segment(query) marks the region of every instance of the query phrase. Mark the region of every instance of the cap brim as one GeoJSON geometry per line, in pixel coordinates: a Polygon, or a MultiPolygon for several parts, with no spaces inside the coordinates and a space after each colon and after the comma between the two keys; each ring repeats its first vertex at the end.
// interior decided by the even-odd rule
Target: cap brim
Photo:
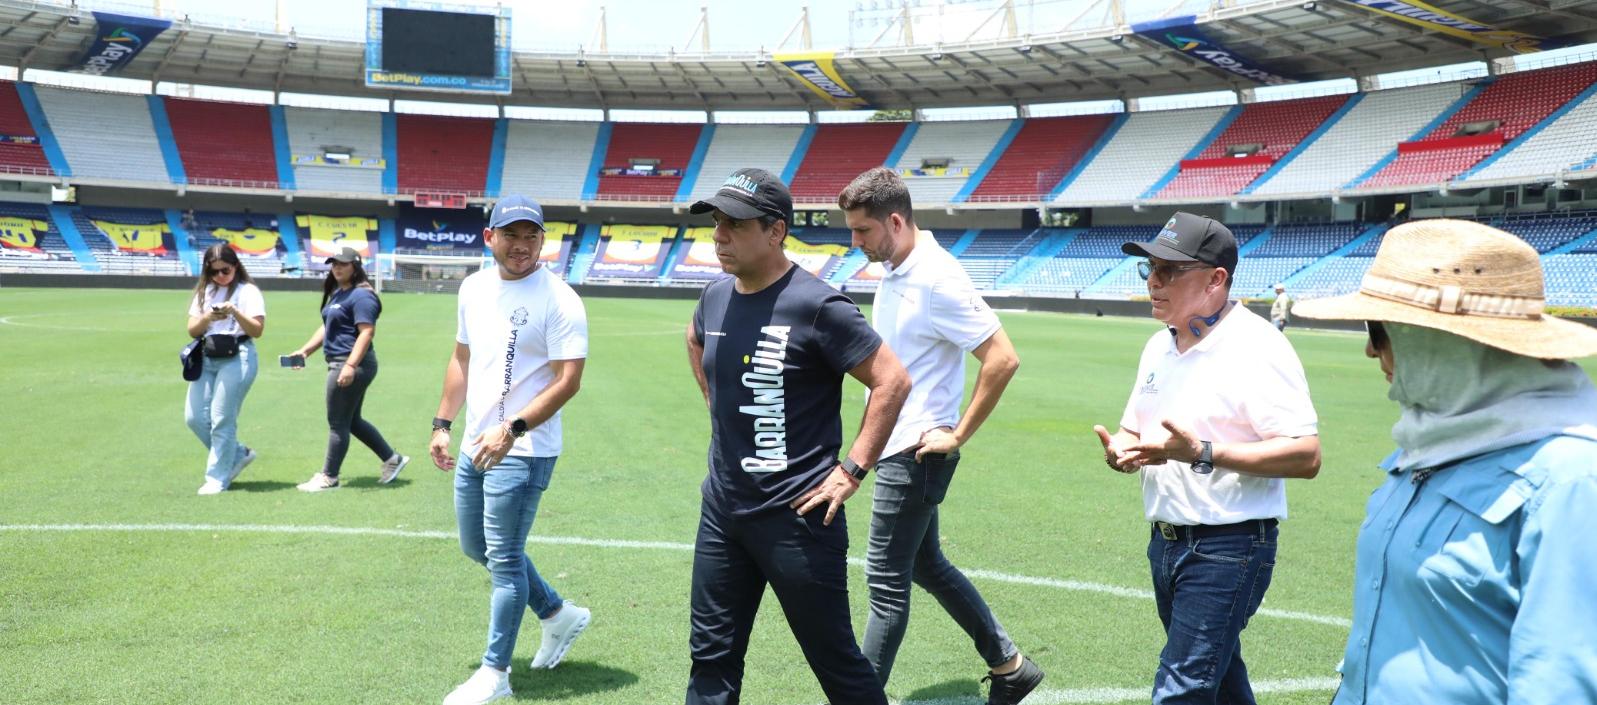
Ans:
{"type": "Polygon", "coordinates": [[[1292,308],[1293,315],[1312,319],[1335,320],[1359,320],[1401,323],[1449,332],[1485,345],[1533,358],[1571,360],[1597,355],[1597,328],[1544,314],[1540,319],[1516,319],[1474,315],[1449,314],[1359,293],[1334,297],[1299,301],[1292,308]]]}
{"type": "Polygon", "coordinates": [[[731,218],[742,220],[751,219],[770,214],[749,203],[724,195],[718,195],[695,202],[689,209],[691,214],[703,214],[717,209],[731,218]]]}
{"type": "Polygon", "coordinates": [[[538,219],[529,217],[518,217],[507,220],[501,221],[490,222],[488,227],[492,229],[495,228],[502,228],[514,223],[523,221],[530,222],[536,225],[541,229],[545,227],[542,221],[538,219]]]}
{"type": "Polygon", "coordinates": [[[1130,242],[1124,243],[1121,248],[1123,253],[1131,256],[1154,257],[1168,261],[1191,262],[1200,261],[1195,258],[1156,241],[1146,243],[1130,242]]]}

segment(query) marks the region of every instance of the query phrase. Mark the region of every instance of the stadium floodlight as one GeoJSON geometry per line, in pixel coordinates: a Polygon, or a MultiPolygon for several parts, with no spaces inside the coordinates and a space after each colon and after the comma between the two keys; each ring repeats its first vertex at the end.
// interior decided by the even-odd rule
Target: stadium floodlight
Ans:
{"type": "Polygon", "coordinates": [[[1314,0],[1310,0],[1301,4],[1301,9],[1307,11],[1315,11],[1317,8],[1317,2],[1314,0]]]}
{"type": "Polygon", "coordinates": [[[1117,33],[1109,36],[1109,41],[1116,43],[1120,43],[1124,41],[1124,35],[1117,33]]]}
{"type": "Polygon", "coordinates": [[[940,61],[944,58],[944,54],[940,52],[934,52],[934,53],[926,55],[926,58],[934,62],[940,61]]]}
{"type": "Polygon", "coordinates": [[[1033,49],[1032,45],[1028,44],[1022,44],[1015,49],[1022,54],[1030,54],[1033,49]]]}

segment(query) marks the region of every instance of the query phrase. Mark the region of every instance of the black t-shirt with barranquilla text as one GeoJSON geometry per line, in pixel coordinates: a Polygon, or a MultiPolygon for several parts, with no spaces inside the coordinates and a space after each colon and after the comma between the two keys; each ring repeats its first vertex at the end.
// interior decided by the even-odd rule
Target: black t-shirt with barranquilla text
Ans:
{"type": "Polygon", "coordinates": [[[702,367],[709,385],[712,428],[707,477],[702,487],[705,499],[732,516],[746,516],[786,506],[822,481],[838,462],[842,439],[840,412],[843,376],[876,351],[882,341],[852,300],[798,266],[791,267],[783,277],[761,291],[750,294],[737,293],[731,276],[708,285],[702,294],[693,319],[694,334],[704,349],[702,367]]]}

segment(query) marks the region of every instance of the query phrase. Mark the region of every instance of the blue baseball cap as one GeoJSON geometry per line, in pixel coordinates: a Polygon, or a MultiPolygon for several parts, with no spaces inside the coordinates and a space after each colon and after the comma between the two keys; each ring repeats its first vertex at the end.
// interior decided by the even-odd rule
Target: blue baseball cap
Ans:
{"type": "Polygon", "coordinates": [[[540,229],[544,227],[543,209],[539,204],[526,196],[518,195],[509,195],[499,199],[494,205],[488,224],[490,228],[501,228],[518,221],[525,220],[530,221],[537,225],[540,229]]]}

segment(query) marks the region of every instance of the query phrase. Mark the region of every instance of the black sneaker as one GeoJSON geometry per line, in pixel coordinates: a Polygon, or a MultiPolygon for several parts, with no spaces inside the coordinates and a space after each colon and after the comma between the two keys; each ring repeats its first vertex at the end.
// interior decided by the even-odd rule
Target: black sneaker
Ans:
{"type": "Polygon", "coordinates": [[[1002,675],[990,674],[982,679],[982,682],[991,682],[987,705],[1017,705],[1042,682],[1045,674],[1038,666],[1027,657],[1023,656],[1022,663],[1016,671],[1002,675]]]}

